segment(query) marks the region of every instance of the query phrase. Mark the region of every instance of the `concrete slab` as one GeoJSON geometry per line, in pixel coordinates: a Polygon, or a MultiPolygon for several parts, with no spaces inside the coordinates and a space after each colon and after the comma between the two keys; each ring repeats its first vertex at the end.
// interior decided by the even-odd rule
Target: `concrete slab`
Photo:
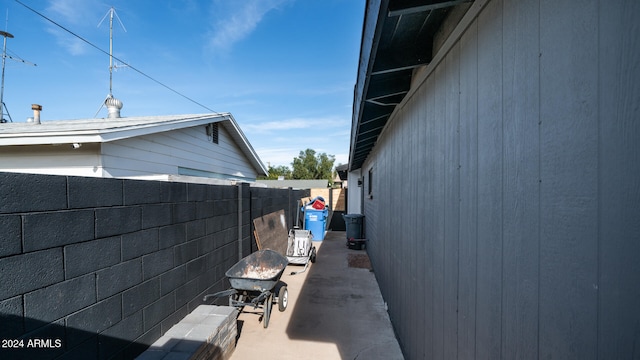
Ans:
{"type": "Polygon", "coordinates": [[[238,319],[239,338],[231,360],[254,359],[360,359],[385,360],[404,359],[395,336],[374,273],[368,269],[354,266],[366,266],[366,262],[350,266],[348,260],[349,254],[367,254],[362,250],[353,250],[346,247],[346,232],[328,232],[323,242],[313,242],[317,249],[317,260],[305,273],[290,275],[292,271],[302,270],[302,265],[289,265],[281,279],[287,284],[289,295],[288,308],[280,313],[274,305],[268,328],[264,328],[260,320],[261,311],[246,307],[238,319]]]}

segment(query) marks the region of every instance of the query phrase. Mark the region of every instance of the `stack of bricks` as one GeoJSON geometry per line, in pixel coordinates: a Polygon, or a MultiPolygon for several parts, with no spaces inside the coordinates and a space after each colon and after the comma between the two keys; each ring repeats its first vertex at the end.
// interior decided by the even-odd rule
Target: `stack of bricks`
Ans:
{"type": "Polygon", "coordinates": [[[137,360],[159,360],[163,359],[218,360],[229,359],[235,348],[237,332],[237,321],[238,311],[235,307],[208,305],[200,305],[190,314],[185,317],[171,328],[159,339],[137,358],[137,360]]]}

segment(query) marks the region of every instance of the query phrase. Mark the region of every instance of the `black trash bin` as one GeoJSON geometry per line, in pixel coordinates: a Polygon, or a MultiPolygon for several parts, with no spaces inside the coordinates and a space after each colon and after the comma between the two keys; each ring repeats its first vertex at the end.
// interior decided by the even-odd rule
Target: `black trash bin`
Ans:
{"type": "Polygon", "coordinates": [[[347,214],[342,216],[345,221],[346,231],[346,235],[347,239],[363,239],[363,221],[364,215],[358,214],[347,214]]]}

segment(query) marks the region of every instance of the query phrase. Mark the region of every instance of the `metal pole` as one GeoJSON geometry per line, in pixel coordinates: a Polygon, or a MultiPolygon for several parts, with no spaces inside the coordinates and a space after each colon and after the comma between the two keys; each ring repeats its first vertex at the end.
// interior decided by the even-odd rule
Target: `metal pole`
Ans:
{"type": "Polygon", "coordinates": [[[110,10],[110,43],[109,47],[110,61],[109,66],[110,78],[109,93],[111,96],[112,92],[112,83],[113,61],[113,16],[114,10],[113,6],[110,10]]]}
{"type": "Polygon", "coordinates": [[[4,37],[3,45],[2,62],[2,76],[0,92],[0,123],[5,123],[4,114],[5,107],[3,99],[5,72],[6,50],[7,38],[13,38],[14,36],[9,33],[4,31],[0,31],[0,35],[4,37]]]}

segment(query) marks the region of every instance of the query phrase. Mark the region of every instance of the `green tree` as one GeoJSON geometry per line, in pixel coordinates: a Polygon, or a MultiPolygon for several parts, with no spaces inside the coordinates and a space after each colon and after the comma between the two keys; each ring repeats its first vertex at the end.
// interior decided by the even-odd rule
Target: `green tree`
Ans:
{"type": "Polygon", "coordinates": [[[276,180],[280,177],[278,176],[283,176],[285,180],[286,179],[291,179],[292,177],[291,173],[292,175],[291,169],[287,166],[282,165],[280,166],[274,166],[276,167],[269,166],[268,170],[269,174],[270,175],[267,177],[263,176],[259,178],[261,179],[276,180]]]}
{"type": "Polygon", "coordinates": [[[333,180],[333,173],[332,171],[335,160],[335,156],[324,153],[320,153],[316,155],[316,151],[311,149],[307,149],[304,151],[300,151],[299,156],[293,159],[292,166],[293,169],[292,174],[292,179],[328,179],[331,186],[333,180]]]}

